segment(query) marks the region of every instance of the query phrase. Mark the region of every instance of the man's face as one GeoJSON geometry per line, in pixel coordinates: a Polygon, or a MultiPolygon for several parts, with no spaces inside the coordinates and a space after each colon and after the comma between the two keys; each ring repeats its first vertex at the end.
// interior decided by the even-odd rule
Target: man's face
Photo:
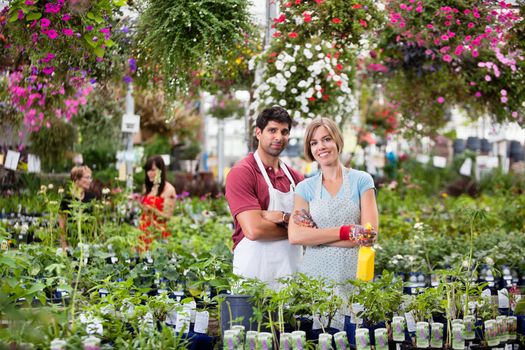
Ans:
{"type": "Polygon", "coordinates": [[[260,128],[256,128],[256,136],[259,142],[258,150],[263,152],[271,156],[277,157],[284,150],[288,143],[290,130],[287,123],[283,123],[275,121],[269,121],[265,128],[262,131],[260,128]]]}

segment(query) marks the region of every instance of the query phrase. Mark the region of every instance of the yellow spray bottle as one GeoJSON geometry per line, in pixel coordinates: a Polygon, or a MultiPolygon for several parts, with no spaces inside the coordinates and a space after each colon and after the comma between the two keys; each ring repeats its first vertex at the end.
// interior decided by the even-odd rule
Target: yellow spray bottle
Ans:
{"type": "MultiPolygon", "coordinates": [[[[369,281],[373,280],[374,276],[374,266],[375,252],[374,248],[365,246],[361,246],[359,249],[358,254],[357,273],[356,278],[365,281],[369,281]]],[[[372,232],[372,225],[368,223],[365,226],[368,232],[372,232]]]]}

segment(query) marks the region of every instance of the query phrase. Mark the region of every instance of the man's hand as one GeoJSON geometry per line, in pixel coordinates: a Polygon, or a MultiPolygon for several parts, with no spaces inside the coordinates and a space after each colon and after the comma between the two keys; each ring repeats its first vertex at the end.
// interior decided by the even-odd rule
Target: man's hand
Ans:
{"type": "Polygon", "coordinates": [[[266,220],[267,220],[276,224],[281,224],[279,225],[287,224],[289,219],[289,214],[287,214],[282,211],[270,211],[266,210],[268,211],[262,211],[262,217],[266,220]]]}
{"type": "Polygon", "coordinates": [[[299,210],[301,211],[295,211],[293,215],[294,222],[299,226],[305,227],[316,228],[317,228],[317,226],[310,214],[304,209],[299,210]]]}

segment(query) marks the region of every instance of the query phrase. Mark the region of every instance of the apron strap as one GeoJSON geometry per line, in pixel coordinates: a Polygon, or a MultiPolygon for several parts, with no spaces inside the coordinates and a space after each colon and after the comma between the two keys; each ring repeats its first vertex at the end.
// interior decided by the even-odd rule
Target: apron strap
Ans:
{"type": "MultiPolygon", "coordinates": [[[[259,168],[269,188],[273,189],[273,186],[268,175],[264,166],[257,151],[254,152],[254,157],[259,168]]],[[[291,188],[293,192],[295,189],[295,183],[288,169],[284,163],[280,160],[279,159],[279,163],[285,174],[289,180],[291,184],[291,188]]]]}

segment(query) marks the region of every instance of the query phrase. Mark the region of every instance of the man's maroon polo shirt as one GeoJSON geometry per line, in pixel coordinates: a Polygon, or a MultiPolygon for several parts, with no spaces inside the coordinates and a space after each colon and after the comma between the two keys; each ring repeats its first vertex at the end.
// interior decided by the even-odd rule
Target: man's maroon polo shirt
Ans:
{"type": "MultiPolygon", "coordinates": [[[[238,161],[230,171],[226,179],[226,196],[234,221],[234,232],[232,237],[234,244],[234,248],[240,242],[244,235],[237,219],[237,215],[242,212],[249,210],[267,210],[269,203],[269,195],[268,186],[256,163],[253,153],[238,161]]],[[[281,167],[276,174],[272,167],[266,167],[267,173],[274,188],[280,191],[285,192],[290,191],[290,182],[281,167]]],[[[303,180],[305,176],[287,166],[296,184],[303,180]]]]}

